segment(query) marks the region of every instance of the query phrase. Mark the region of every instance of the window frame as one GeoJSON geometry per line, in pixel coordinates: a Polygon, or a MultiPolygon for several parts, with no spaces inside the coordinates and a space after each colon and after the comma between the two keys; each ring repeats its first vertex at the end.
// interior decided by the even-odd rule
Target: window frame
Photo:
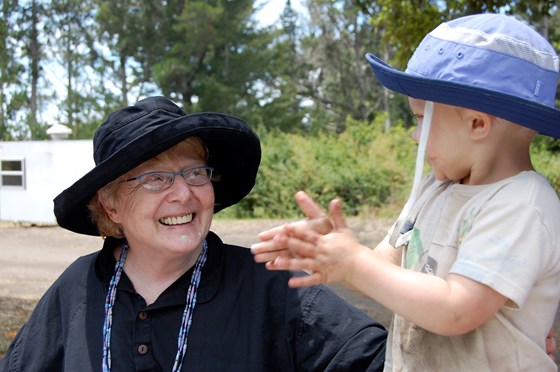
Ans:
{"type": "Polygon", "coordinates": [[[26,190],[26,175],[25,158],[21,157],[2,157],[0,160],[0,188],[14,190],[26,190]],[[17,185],[9,184],[4,184],[4,176],[21,176],[21,184],[17,185]],[[4,162],[19,162],[21,166],[21,170],[4,170],[4,162]]]}

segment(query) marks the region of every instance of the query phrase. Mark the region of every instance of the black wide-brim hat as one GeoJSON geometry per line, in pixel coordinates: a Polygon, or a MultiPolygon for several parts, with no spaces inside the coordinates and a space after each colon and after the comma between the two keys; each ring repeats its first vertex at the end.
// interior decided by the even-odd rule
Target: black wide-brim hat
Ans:
{"type": "Polygon", "coordinates": [[[171,101],[164,97],[151,97],[140,101],[134,105],[112,112],[96,131],[93,139],[95,167],[54,199],[54,213],[60,226],[74,232],[90,235],[100,235],[96,225],[92,220],[87,206],[89,202],[102,187],[146,161],[163,152],[187,138],[194,136],[199,138],[205,143],[209,154],[208,165],[214,168],[220,180],[213,183],[215,195],[214,213],[235,204],[248,194],[254,186],[261,157],[261,150],[259,138],[243,120],[220,113],[199,113],[188,115],[171,101]]]}

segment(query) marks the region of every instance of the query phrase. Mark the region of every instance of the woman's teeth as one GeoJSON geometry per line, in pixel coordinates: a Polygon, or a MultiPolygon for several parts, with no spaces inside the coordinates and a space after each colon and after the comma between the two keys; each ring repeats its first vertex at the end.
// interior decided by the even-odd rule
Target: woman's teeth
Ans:
{"type": "Polygon", "coordinates": [[[188,214],[183,216],[177,217],[168,217],[162,218],[159,220],[161,224],[168,225],[175,225],[184,224],[192,221],[192,214],[188,214]]]}

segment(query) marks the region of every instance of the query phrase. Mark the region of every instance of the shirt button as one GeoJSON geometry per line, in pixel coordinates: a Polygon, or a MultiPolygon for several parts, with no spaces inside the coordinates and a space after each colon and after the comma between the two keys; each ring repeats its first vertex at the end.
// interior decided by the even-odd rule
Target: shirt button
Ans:
{"type": "Polygon", "coordinates": [[[138,318],[141,320],[146,320],[148,317],[148,313],[146,311],[142,311],[138,313],[138,318]]]}
{"type": "Polygon", "coordinates": [[[148,352],[148,346],[144,344],[142,344],[138,346],[137,350],[139,354],[144,355],[148,352]]]}

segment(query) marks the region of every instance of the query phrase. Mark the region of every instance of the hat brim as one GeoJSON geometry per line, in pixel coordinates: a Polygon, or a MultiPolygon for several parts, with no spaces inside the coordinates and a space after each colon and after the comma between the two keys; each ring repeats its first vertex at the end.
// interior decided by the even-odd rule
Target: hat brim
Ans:
{"type": "Polygon", "coordinates": [[[146,161],[163,152],[187,138],[194,136],[199,137],[207,146],[209,153],[208,165],[214,167],[219,177],[219,181],[213,182],[215,197],[215,213],[238,202],[249,193],[254,185],[261,158],[260,141],[254,132],[241,120],[227,115],[214,113],[202,113],[182,116],[152,131],[146,132],[99,164],[54,199],[54,211],[58,224],[63,228],[86,235],[100,235],[97,226],[92,222],[87,205],[99,189],[146,161]]]}
{"type": "Polygon", "coordinates": [[[490,114],[532,129],[542,134],[560,139],[560,110],[549,106],[530,101],[517,97],[479,87],[470,86],[454,82],[423,77],[398,70],[387,64],[381,59],[368,52],[366,58],[379,82],[390,90],[418,99],[432,101],[454,106],[464,107],[490,114]]]}

